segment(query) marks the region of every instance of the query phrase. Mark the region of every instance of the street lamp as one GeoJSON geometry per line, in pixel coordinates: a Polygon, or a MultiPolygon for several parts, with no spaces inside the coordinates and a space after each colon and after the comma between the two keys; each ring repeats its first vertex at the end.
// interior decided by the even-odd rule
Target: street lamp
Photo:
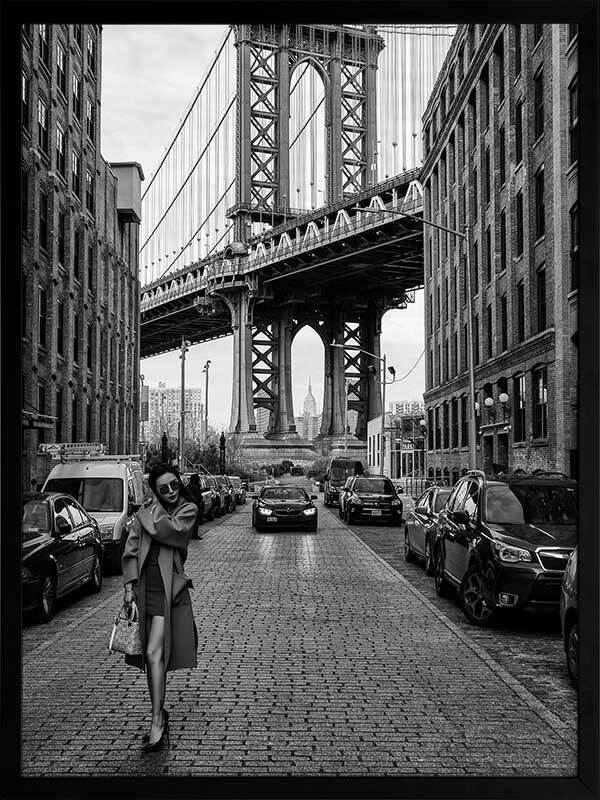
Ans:
{"type": "Polygon", "coordinates": [[[182,334],[180,360],[181,358],[181,397],[179,441],[179,455],[180,471],[184,472],[185,463],[184,452],[185,428],[185,356],[191,346],[191,342],[185,339],[182,334]]]}
{"type": "MultiPolygon", "coordinates": [[[[393,377],[392,381],[387,382],[385,379],[386,367],[386,353],[382,357],[360,348],[352,346],[350,349],[372,357],[383,363],[381,376],[382,392],[382,400],[380,447],[380,475],[384,475],[385,436],[385,386],[395,381],[395,369],[393,366],[387,367],[388,370],[393,377]]],[[[344,344],[331,342],[331,346],[344,349],[344,344]]],[[[347,384],[346,386],[346,404],[347,402],[347,384]]]]}
{"type": "Polygon", "coordinates": [[[209,365],[211,364],[211,360],[207,360],[203,369],[203,373],[205,373],[205,416],[204,439],[206,445],[208,430],[208,397],[209,375],[209,365]]]}
{"type": "Polygon", "coordinates": [[[346,457],[347,457],[348,451],[348,403],[349,383],[349,379],[345,376],[345,428],[344,451],[346,457]]]}
{"type": "Polygon", "coordinates": [[[465,242],[466,289],[468,298],[467,307],[468,367],[469,393],[470,397],[468,423],[469,468],[476,469],[476,435],[475,402],[474,357],[472,318],[471,275],[470,259],[471,241],[470,228],[465,224],[465,234],[422,218],[417,215],[394,209],[368,208],[354,207],[350,209],[358,212],[379,213],[386,213],[414,219],[425,225],[441,230],[452,235],[465,242]]]}

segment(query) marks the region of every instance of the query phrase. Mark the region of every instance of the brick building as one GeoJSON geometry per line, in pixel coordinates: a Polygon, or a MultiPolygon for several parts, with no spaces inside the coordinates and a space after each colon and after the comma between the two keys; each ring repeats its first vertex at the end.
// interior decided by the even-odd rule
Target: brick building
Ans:
{"type": "MultiPolygon", "coordinates": [[[[423,116],[424,162],[421,178],[424,186],[424,219],[463,233],[467,224],[472,242],[470,254],[476,403],[477,465],[487,471],[544,468],[576,475],[578,222],[577,167],[578,162],[577,25],[462,25],[457,31],[423,116]]],[[[425,301],[427,460],[429,474],[455,479],[468,465],[467,293],[462,240],[425,225],[425,301]]]]}
{"type": "Polygon", "coordinates": [[[140,186],[143,175],[138,163],[108,164],[100,154],[101,25],[39,25],[22,26],[22,331],[23,368],[22,381],[23,432],[22,484],[27,489],[43,481],[52,464],[48,455],[39,455],[39,443],[103,441],[108,453],[137,452],[139,416],[139,318],[138,233],[140,217],[140,186]]]}

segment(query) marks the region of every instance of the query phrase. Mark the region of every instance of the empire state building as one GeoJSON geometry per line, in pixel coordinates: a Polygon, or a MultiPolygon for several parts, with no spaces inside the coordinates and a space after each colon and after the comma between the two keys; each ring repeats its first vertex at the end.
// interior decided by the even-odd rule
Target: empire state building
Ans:
{"type": "Polygon", "coordinates": [[[301,438],[311,441],[320,433],[321,415],[318,414],[316,401],[312,393],[311,383],[309,378],[308,391],[303,403],[303,414],[297,418],[296,422],[298,432],[301,438]]]}

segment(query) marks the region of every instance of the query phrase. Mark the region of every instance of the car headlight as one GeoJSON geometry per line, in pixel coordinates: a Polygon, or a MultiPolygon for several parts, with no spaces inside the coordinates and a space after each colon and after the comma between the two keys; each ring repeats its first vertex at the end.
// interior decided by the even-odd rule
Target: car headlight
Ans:
{"type": "Polygon", "coordinates": [[[532,560],[530,552],[524,549],[511,546],[498,542],[494,542],[494,549],[499,559],[504,562],[514,563],[522,561],[529,562],[532,560]]]}
{"type": "Polygon", "coordinates": [[[363,501],[361,498],[357,497],[352,497],[349,499],[349,503],[356,505],[362,506],[363,505],[363,501]]]}
{"type": "Polygon", "coordinates": [[[114,528],[114,524],[99,524],[100,535],[102,539],[111,539],[113,535],[114,528]]]}
{"type": "Polygon", "coordinates": [[[402,505],[402,501],[398,499],[394,499],[391,501],[391,505],[394,506],[400,506],[402,505]]]}
{"type": "Polygon", "coordinates": [[[317,513],[317,509],[313,507],[304,509],[302,513],[308,516],[314,515],[317,513]]]}
{"type": "Polygon", "coordinates": [[[32,578],[32,574],[30,570],[27,567],[23,566],[22,568],[22,572],[21,574],[22,580],[27,580],[31,578],[32,578]]]}
{"type": "Polygon", "coordinates": [[[260,507],[259,505],[258,509],[258,513],[263,514],[261,515],[269,516],[273,513],[271,509],[264,507],[260,507]]]}

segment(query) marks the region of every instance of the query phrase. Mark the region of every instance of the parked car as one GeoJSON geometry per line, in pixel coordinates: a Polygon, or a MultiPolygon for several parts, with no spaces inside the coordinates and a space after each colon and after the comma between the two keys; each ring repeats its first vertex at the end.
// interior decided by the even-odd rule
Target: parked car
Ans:
{"type": "Polygon", "coordinates": [[[235,509],[236,506],[235,491],[229,476],[223,475],[215,475],[214,477],[222,489],[223,493],[224,507],[226,512],[232,513],[235,509]]]}
{"type": "Polygon", "coordinates": [[[87,584],[92,592],[99,592],[102,585],[103,572],[102,568],[103,548],[99,525],[74,498],[63,493],[53,492],[23,493],[22,500],[22,563],[23,611],[34,611],[43,622],[49,622],[53,615],[57,599],[87,584]]]}
{"type": "Polygon", "coordinates": [[[578,688],[578,621],[577,556],[577,546],[573,551],[567,563],[561,588],[560,607],[561,626],[566,657],[566,664],[569,677],[573,686],[578,688]]]}
{"type": "Polygon", "coordinates": [[[246,490],[242,481],[241,477],[237,476],[229,476],[232,485],[235,493],[235,500],[236,504],[246,504],[246,490]]]}
{"type": "Polygon", "coordinates": [[[363,466],[361,461],[353,458],[341,457],[331,457],[328,462],[326,471],[323,478],[324,504],[326,507],[332,505],[336,506],[339,502],[339,494],[340,490],[344,485],[348,477],[352,475],[362,475],[364,471],[363,466]]]}
{"type": "MultiPolygon", "coordinates": [[[[197,500],[196,495],[201,499],[197,502],[199,517],[199,524],[205,521],[214,519],[214,498],[218,496],[216,490],[209,483],[205,474],[196,473],[198,476],[197,492],[193,489],[191,490],[195,497],[194,503],[197,500]]],[[[193,473],[183,473],[182,478],[185,485],[189,487],[191,478],[193,473]]]]}
{"type": "Polygon", "coordinates": [[[386,521],[394,524],[402,524],[403,519],[402,514],[403,506],[390,479],[386,477],[374,477],[354,476],[344,488],[344,508],[343,519],[349,523],[365,519],[386,521]]]}
{"type": "Polygon", "coordinates": [[[316,532],[318,524],[318,512],[313,502],[318,497],[314,494],[310,495],[301,487],[295,486],[278,485],[264,487],[258,495],[253,495],[254,500],[252,508],[252,525],[258,531],[270,530],[280,528],[304,529],[316,532]]]}
{"type": "Polygon", "coordinates": [[[435,573],[434,547],[437,526],[438,514],[445,505],[451,493],[451,488],[446,487],[432,486],[419,497],[414,508],[407,514],[405,509],[404,554],[406,562],[411,562],[419,558],[424,560],[426,574],[431,576],[435,573]]]}
{"type": "Polygon", "coordinates": [[[411,495],[405,490],[402,479],[393,479],[392,482],[397,494],[403,502],[403,515],[406,519],[407,514],[415,508],[415,501],[411,495]]]}
{"type": "Polygon", "coordinates": [[[488,479],[481,470],[471,470],[455,484],[446,506],[439,514],[435,558],[435,585],[438,595],[445,596],[456,588],[463,611],[471,624],[485,626],[494,624],[501,610],[558,608],[562,581],[567,562],[576,544],[578,508],[576,482],[553,472],[488,479]]]}

